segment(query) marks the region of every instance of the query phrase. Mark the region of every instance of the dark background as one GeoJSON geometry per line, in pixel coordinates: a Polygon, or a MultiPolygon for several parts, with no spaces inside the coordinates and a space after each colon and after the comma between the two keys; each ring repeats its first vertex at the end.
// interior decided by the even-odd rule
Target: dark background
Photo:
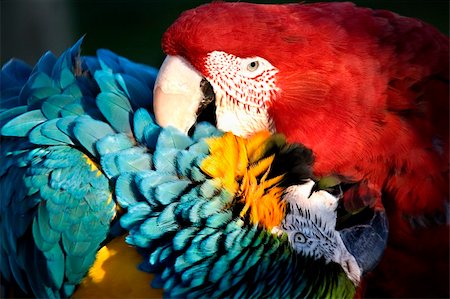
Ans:
{"type": "MultiPolygon", "coordinates": [[[[98,48],[108,48],[119,54],[134,60],[158,67],[163,60],[163,54],[160,48],[160,40],[164,31],[177,17],[183,11],[211,1],[198,0],[20,0],[1,0],[1,49],[0,56],[2,65],[12,57],[18,57],[33,65],[45,51],[50,50],[58,55],[86,33],[82,54],[93,55],[98,48]]],[[[407,0],[366,0],[364,1],[354,1],[357,5],[375,8],[388,9],[403,15],[418,18],[434,25],[447,35],[449,30],[449,1],[443,0],[407,0]]],[[[299,2],[297,1],[253,1],[248,2],[266,3],[299,2]]],[[[303,1],[308,3],[318,1],[303,1]]]]}

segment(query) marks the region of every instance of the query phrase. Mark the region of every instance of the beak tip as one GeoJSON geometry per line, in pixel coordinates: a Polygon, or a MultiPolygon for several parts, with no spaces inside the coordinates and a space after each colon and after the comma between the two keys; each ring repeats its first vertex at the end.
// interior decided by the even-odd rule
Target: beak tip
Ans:
{"type": "Polygon", "coordinates": [[[388,222],[386,213],[383,211],[374,211],[374,215],[370,221],[366,224],[359,225],[341,230],[340,233],[342,239],[349,252],[354,256],[362,271],[363,275],[373,270],[380,261],[386,247],[388,236],[388,222]]]}

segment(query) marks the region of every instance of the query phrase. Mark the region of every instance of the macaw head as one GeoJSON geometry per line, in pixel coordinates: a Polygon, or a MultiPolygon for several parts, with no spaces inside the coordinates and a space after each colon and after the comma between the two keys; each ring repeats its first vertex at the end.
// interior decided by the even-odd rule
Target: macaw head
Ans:
{"type": "MultiPolygon", "coordinates": [[[[355,101],[346,101],[343,106],[343,99],[362,99],[373,92],[372,79],[369,75],[359,77],[354,74],[365,70],[358,56],[344,51],[352,46],[345,39],[349,33],[345,29],[336,27],[336,19],[342,17],[333,12],[334,5],[298,5],[261,5],[245,3],[229,3],[221,2],[201,6],[183,13],[165,33],[162,40],[162,47],[167,56],[161,68],[154,91],[154,104],[156,119],[162,126],[173,125],[186,132],[190,129],[205,106],[211,102],[215,103],[215,115],[218,128],[242,136],[264,129],[282,132],[292,141],[292,132],[307,146],[314,144],[313,135],[304,133],[317,130],[318,124],[327,121],[325,114],[335,115],[333,122],[337,124],[331,128],[327,126],[327,134],[333,134],[334,128],[339,128],[341,137],[349,119],[358,122],[358,109],[354,108],[362,103],[355,101]],[[300,125],[291,126],[292,118],[302,118],[300,125]],[[363,89],[365,94],[358,94],[363,89]]],[[[340,3],[339,9],[355,10],[354,5],[340,3]]],[[[365,114],[370,106],[369,101],[360,101],[365,103],[365,114]]],[[[366,44],[356,46],[365,52],[366,44]]]]}
{"type": "Polygon", "coordinates": [[[126,188],[133,179],[137,188],[135,198],[127,199],[128,213],[121,218],[121,225],[131,232],[127,239],[130,244],[149,250],[148,268],[156,270],[157,279],[153,286],[164,288],[167,297],[203,296],[208,297],[323,297],[352,298],[361,277],[383,251],[376,239],[383,241],[384,237],[377,234],[377,226],[386,229],[383,217],[354,217],[339,212],[342,201],[329,190],[324,190],[312,175],[313,152],[302,145],[288,143],[284,136],[263,131],[246,138],[222,132],[209,124],[202,123],[195,126],[192,138],[171,127],[160,130],[153,157],[154,169],[142,171],[132,177],[127,172],[126,179],[118,179],[118,189],[126,188]],[[360,238],[361,234],[372,238],[360,238]]]}
{"type": "MultiPolygon", "coordinates": [[[[361,118],[366,119],[373,102],[364,100],[373,93],[373,81],[382,79],[354,75],[371,66],[361,63],[363,59],[349,49],[358,43],[358,38],[353,38],[354,44],[349,44],[345,41],[349,34],[345,26],[337,27],[336,22],[346,14],[335,14],[335,9],[352,11],[356,9],[352,4],[264,5],[219,2],[201,6],[182,14],[163,36],[162,47],[167,57],[160,69],[154,90],[154,109],[156,120],[161,126],[173,126],[187,133],[198,120],[209,104],[214,104],[214,117],[218,128],[238,136],[248,137],[261,130],[283,133],[290,142],[300,142],[316,151],[315,145],[323,140],[324,136],[349,141],[345,134],[353,134],[349,127],[356,125],[361,118]],[[331,119],[334,126],[328,125],[331,119]]],[[[332,232],[320,228],[325,219],[336,219],[338,201],[320,197],[317,202],[328,202],[329,210],[315,207],[303,208],[315,201],[308,197],[301,203],[296,202],[302,192],[296,187],[286,190],[287,216],[275,228],[287,234],[298,252],[306,255],[310,254],[340,264],[350,279],[357,285],[361,275],[374,267],[382,254],[387,239],[386,216],[383,212],[373,212],[364,224],[351,222],[348,228],[335,221],[326,225],[332,232]],[[306,224],[316,229],[307,230],[308,236],[300,232],[306,224]],[[301,242],[307,239],[312,242],[305,244],[301,242]],[[329,237],[335,240],[327,244],[329,237]]],[[[356,51],[369,51],[370,43],[361,43],[356,51]]],[[[371,11],[363,9],[359,17],[363,17],[371,11]]],[[[360,32],[361,39],[367,33],[360,32]]],[[[316,158],[323,160],[326,154],[316,158]]],[[[357,28],[352,33],[358,35],[357,28]]],[[[328,145],[325,150],[333,150],[328,145]]]]}

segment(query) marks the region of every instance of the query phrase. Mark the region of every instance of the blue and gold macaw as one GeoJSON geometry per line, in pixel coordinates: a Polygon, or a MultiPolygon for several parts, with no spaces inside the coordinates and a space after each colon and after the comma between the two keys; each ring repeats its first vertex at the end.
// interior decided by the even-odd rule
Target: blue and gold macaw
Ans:
{"type": "Polygon", "coordinates": [[[200,122],[190,136],[170,127],[163,129],[155,123],[152,109],[152,92],[157,70],[128,60],[107,50],[99,50],[96,57],[80,56],[81,40],[58,58],[50,53],[45,54],[33,69],[19,60],[11,60],[1,70],[1,155],[0,188],[2,192],[0,218],[1,242],[1,273],[5,296],[34,296],[40,298],[135,297],[262,297],[352,297],[362,275],[375,264],[381,254],[387,234],[386,222],[376,215],[364,219],[364,224],[343,225],[347,216],[337,215],[339,198],[320,188],[311,171],[313,156],[311,151],[300,145],[288,143],[284,137],[263,131],[245,138],[222,132],[210,124],[200,122]],[[367,248],[377,248],[373,254],[367,254],[367,248]]]}

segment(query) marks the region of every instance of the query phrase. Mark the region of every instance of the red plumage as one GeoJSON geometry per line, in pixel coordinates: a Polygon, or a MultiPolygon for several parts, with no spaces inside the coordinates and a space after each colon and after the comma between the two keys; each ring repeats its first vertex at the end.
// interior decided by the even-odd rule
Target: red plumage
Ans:
{"type": "Polygon", "coordinates": [[[449,183],[448,179],[449,91],[449,39],[431,26],[416,19],[403,17],[388,11],[359,8],[350,3],[290,4],[286,5],[258,5],[243,3],[214,3],[184,13],[168,30],[163,38],[163,49],[167,54],[184,56],[197,70],[208,76],[203,60],[210,51],[219,50],[241,57],[262,56],[278,69],[277,82],[280,91],[268,109],[278,131],[284,133],[290,141],[300,142],[313,149],[316,157],[315,172],[318,176],[337,174],[351,181],[360,182],[377,197],[375,205],[385,207],[389,217],[390,233],[387,250],[380,264],[367,280],[367,294],[375,296],[412,297],[449,296],[449,236],[448,215],[449,183]]]}

